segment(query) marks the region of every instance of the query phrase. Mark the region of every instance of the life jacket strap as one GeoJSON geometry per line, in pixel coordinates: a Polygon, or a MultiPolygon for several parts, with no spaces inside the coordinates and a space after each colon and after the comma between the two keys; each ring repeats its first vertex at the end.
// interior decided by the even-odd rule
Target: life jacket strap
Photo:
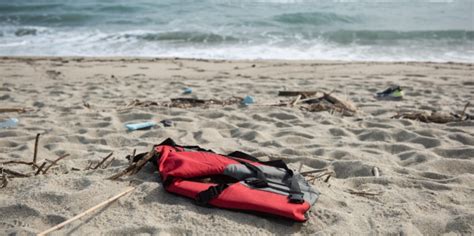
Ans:
{"type": "Polygon", "coordinates": [[[208,202],[213,199],[219,196],[228,186],[228,184],[217,184],[219,185],[212,186],[205,190],[197,194],[196,200],[197,204],[202,205],[207,205],[208,202]]]}

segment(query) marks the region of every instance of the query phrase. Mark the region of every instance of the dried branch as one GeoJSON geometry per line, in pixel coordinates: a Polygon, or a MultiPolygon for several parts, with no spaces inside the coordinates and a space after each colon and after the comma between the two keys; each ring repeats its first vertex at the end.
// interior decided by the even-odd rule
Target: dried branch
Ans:
{"type": "Polygon", "coordinates": [[[38,169],[35,174],[35,176],[40,174],[42,170],[47,163],[45,162],[43,162],[43,163],[38,169]]]}
{"type": "MultiPolygon", "coordinates": [[[[40,133],[37,133],[35,141],[34,152],[33,159],[32,163],[33,161],[34,165],[36,165],[37,159],[38,145],[39,141],[40,133]]],[[[34,167],[33,168],[34,170],[34,167]]]]}
{"type": "Polygon", "coordinates": [[[365,196],[374,196],[379,195],[383,192],[375,192],[359,191],[351,189],[350,189],[347,191],[351,194],[365,196]]]}
{"type": "Polygon", "coordinates": [[[467,109],[470,104],[470,102],[467,102],[461,114],[460,119],[461,120],[463,120],[463,118],[467,109]]]}
{"type": "Polygon", "coordinates": [[[8,161],[1,163],[0,164],[8,165],[9,164],[21,164],[33,166],[33,167],[38,168],[38,167],[35,163],[31,162],[21,161],[11,160],[13,161],[8,161]]]}
{"type": "Polygon", "coordinates": [[[19,172],[4,168],[5,167],[0,167],[0,172],[1,170],[3,174],[4,173],[11,175],[15,177],[21,177],[19,178],[29,177],[29,175],[25,174],[19,172]]]}
{"type": "Polygon", "coordinates": [[[51,164],[47,167],[46,168],[43,172],[43,174],[46,174],[49,169],[59,161],[68,156],[70,155],[68,154],[66,154],[62,156],[51,162],[51,164]]]}
{"type": "Polygon", "coordinates": [[[112,152],[104,158],[94,167],[91,168],[94,170],[96,170],[98,168],[107,160],[113,155],[113,152],[112,152]]]}
{"type": "Polygon", "coordinates": [[[125,175],[131,175],[135,174],[140,171],[145,164],[156,155],[156,152],[153,148],[153,150],[149,152],[142,158],[136,162],[132,162],[127,168],[120,172],[108,178],[108,179],[113,180],[115,180],[125,175]]]}
{"type": "Polygon", "coordinates": [[[26,108],[0,108],[0,113],[16,112],[21,113],[27,112],[29,110],[26,108]]]}

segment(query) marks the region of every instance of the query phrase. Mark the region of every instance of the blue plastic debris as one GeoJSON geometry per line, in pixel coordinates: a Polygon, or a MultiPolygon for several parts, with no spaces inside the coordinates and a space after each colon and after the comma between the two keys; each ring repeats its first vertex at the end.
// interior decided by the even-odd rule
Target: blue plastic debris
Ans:
{"type": "Polygon", "coordinates": [[[255,101],[253,97],[251,96],[248,96],[244,97],[244,98],[241,103],[244,105],[248,105],[247,106],[254,103],[255,101]]]}
{"type": "Polygon", "coordinates": [[[14,127],[18,124],[19,120],[15,118],[10,118],[6,120],[0,122],[0,128],[9,128],[14,127]]]}
{"type": "Polygon", "coordinates": [[[155,122],[142,122],[144,123],[127,124],[125,125],[128,130],[130,131],[144,129],[150,128],[158,124],[155,122]]]}
{"type": "Polygon", "coordinates": [[[192,88],[185,88],[183,92],[183,94],[191,94],[192,92],[192,88]]]}

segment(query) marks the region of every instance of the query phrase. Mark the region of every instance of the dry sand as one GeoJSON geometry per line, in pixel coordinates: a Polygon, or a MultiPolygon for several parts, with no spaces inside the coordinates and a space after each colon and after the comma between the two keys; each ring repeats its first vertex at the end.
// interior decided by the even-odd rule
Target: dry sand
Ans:
{"type": "MultiPolygon", "coordinates": [[[[450,63],[371,63],[260,61],[218,61],[171,59],[69,58],[2,58],[0,62],[0,107],[27,107],[33,110],[25,113],[0,113],[0,118],[16,117],[20,120],[18,127],[0,130],[0,161],[17,160],[32,161],[35,133],[41,133],[38,161],[53,160],[66,153],[71,154],[49,170],[47,175],[13,179],[0,192],[0,234],[40,232],[81,212],[126,189],[131,180],[138,189],[110,205],[61,229],[57,234],[95,235],[100,234],[122,235],[135,234],[297,234],[409,235],[474,234],[474,121],[445,124],[429,124],[416,121],[389,119],[398,111],[423,109],[459,112],[467,101],[474,102],[474,65],[450,63]],[[223,153],[238,150],[248,152],[265,160],[283,157],[295,169],[302,163],[304,170],[328,167],[337,174],[327,182],[317,181],[313,184],[322,194],[305,223],[295,223],[243,213],[197,206],[192,201],[165,192],[153,167],[149,165],[137,175],[118,181],[104,180],[126,166],[128,162],[124,157],[135,149],[143,153],[169,136],[181,144],[202,146],[223,153]],[[308,90],[329,91],[352,100],[361,110],[355,117],[342,117],[338,114],[303,112],[296,108],[261,106],[285,98],[277,97],[278,90],[308,90]],[[237,105],[187,109],[158,107],[141,107],[119,110],[134,99],[157,101],[167,101],[174,97],[225,98],[249,95],[256,97],[256,104],[245,108],[237,105]],[[378,101],[372,97],[373,93],[394,83],[402,84],[407,98],[400,102],[378,101]],[[150,130],[127,132],[124,123],[168,119],[174,120],[174,127],[158,126],[150,130]],[[115,159],[109,168],[83,171],[91,160],[97,162],[113,150],[115,159]],[[352,190],[380,193],[374,196],[359,196],[348,192],[352,190]],[[181,95],[184,87],[194,88],[191,95],[181,95]],[[380,169],[380,177],[373,177],[372,170],[374,166],[380,169]],[[84,108],[83,101],[91,105],[84,108]]],[[[5,167],[23,172],[32,172],[31,166],[9,165],[5,167]]],[[[474,113],[472,106],[467,112],[474,113]]]]}

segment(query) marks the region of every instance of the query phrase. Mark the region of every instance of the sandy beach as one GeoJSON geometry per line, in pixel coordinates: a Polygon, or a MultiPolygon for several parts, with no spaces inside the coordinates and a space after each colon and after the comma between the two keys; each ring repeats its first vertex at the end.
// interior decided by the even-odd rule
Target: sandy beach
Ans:
{"type": "MultiPolygon", "coordinates": [[[[137,189],[113,203],[56,231],[57,235],[177,235],[264,235],[273,234],[328,235],[473,235],[474,228],[474,120],[439,124],[403,119],[391,119],[397,112],[424,111],[461,112],[467,102],[474,104],[474,63],[295,61],[237,61],[215,60],[122,58],[1,57],[0,62],[0,108],[27,108],[26,112],[0,112],[0,120],[16,118],[20,121],[16,127],[0,129],[0,161],[32,161],[36,134],[40,134],[37,163],[52,161],[66,154],[70,154],[50,168],[46,174],[37,174],[30,165],[2,164],[6,168],[32,176],[21,178],[10,178],[6,187],[0,189],[0,235],[28,235],[46,230],[123,191],[132,184],[137,189]],[[106,179],[129,165],[126,155],[150,151],[152,147],[169,137],[184,145],[198,145],[224,154],[238,149],[264,160],[284,159],[293,169],[309,170],[327,168],[335,173],[328,181],[316,180],[312,186],[322,194],[311,210],[308,222],[299,223],[238,212],[198,206],[188,199],[167,193],[163,188],[155,168],[150,164],[136,175],[114,181],[106,179]],[[311,90],[327,92],[352,101],[359,108],[355,116],[343,116],[339,113],[302,111],[296,107],[269,106],[292,98],[277,96],[278,91],[311,90]],[[172,108],[158,105],[126,107],[135,100],[160,102],[169,102],[171,98],[227,99],[252,95],[256,102],[248,106],[234,105],[184,108],[172,108]],[[402,101],[381,101],[373,98],[373,94],[393,84],[401,85],[406,95],[402,101]],[[173,120],[173,126],[165,127],[161,124],[149,130],[126,131],[125,124],[147,121],[160,121],[165,119],[173,120]],[[90,162],[97,163],[112,152],[113,160],[108,167],[85,170],[90,162]],[[192,94],[183,94],[183,88],[192,88],[192,94]],[[379,176],[374,176],[374,167],[379,170],[379,176]]],[[[465,113],[474,115],[474,106],[469,106],[465,113]]]]}

